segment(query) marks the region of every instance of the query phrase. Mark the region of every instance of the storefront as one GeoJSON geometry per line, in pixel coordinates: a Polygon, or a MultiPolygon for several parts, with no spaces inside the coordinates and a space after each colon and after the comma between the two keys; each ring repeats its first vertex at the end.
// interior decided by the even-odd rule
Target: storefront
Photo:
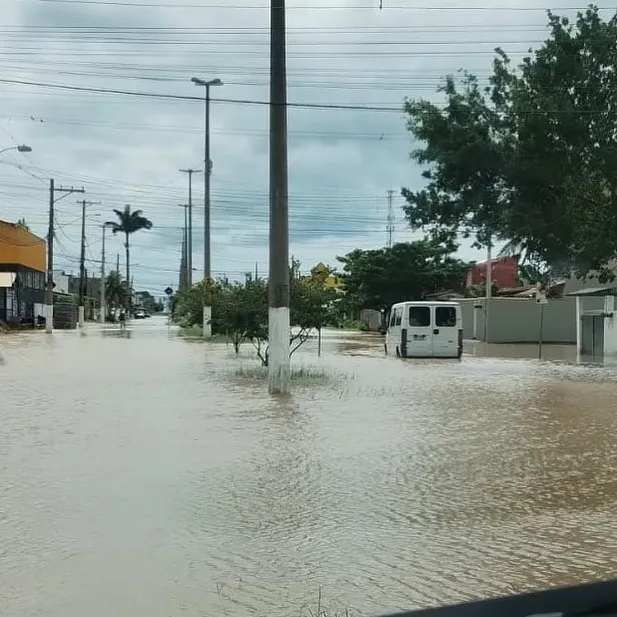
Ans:
{"type": "Polygon", "coordinates": [[[45,296],[46,244],[44,240],[34,235],[26,227],[0,221],[0,320],[9,325],[36,324],[43,316],[45,296]]]}

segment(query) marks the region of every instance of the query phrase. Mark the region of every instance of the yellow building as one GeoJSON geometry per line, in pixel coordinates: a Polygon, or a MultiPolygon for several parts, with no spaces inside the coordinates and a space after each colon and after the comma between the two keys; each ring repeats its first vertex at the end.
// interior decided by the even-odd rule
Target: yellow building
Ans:
{"type": "Polygon", "coordinates": [[[31,233],[24,225],[0,221],[0,321],[10,324],[36,323],[38,317],[42,317],[45,298],[46,241],[31,233]]]}
{"type": "Polygon", "coordinates": [[[320,262],[311,271],[311,277],[313,280],[321,282],[322,286],[340,291],[342,288],[342,283],[339,277],[333,275],[327,266],[320,262]]]}

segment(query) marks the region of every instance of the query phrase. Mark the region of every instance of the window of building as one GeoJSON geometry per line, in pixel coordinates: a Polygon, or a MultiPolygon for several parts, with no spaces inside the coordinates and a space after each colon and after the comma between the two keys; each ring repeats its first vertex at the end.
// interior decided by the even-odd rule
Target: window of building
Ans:
{"type": "Polygon", "coordinates": [[[431,322],[430,313],[430,307],[426,306],[412,306],[409,310],[409,321],[410,327],[429,327],[431,322]]]}

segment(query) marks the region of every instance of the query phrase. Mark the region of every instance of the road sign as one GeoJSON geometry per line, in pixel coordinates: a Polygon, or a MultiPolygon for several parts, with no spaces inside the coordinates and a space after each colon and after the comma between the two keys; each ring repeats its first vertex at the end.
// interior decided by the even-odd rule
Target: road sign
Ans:
{"type": "Polygon", "coordinates": [[[215,282],[213,278],[211,277],[207,277],[205,280],[205,284],[208,286],[210,286],[214,284],[215,282]]]}
{"type": "Polygon", "coordinates": [[[167,287],[165,290],[165,294],[168,296],[171,296],[173,293],[173,289],[171,287],[167,287]]]}

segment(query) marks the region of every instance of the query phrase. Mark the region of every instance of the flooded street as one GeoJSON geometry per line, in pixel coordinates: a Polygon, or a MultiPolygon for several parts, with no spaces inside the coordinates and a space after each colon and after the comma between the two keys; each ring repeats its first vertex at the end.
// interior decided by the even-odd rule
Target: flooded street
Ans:
{"type": "Polygon", "coordinates": [[[290,400],[271,399],[253,367],[258,365],[248,344],[237,359],[229,345],[186,340],[169,331],[161,318],[132,323],[126,336],[92,325],[82,337],[78,332],[34,333],[0,337],[5,363],[0,369],[3,392],[0,407],[0,611],[4,617],[62,617],[297,616],[315,612],[320,588],[327,611],[373,616],[405,609],[614,576],[617,565],[617,372],[614,368],[465,355],[462,361],[401,361],[383,356],[383,338],[330,332],[325,338],[323,358],[316,358],[314,342],[293,359],[301,369],[290,400]]]}

